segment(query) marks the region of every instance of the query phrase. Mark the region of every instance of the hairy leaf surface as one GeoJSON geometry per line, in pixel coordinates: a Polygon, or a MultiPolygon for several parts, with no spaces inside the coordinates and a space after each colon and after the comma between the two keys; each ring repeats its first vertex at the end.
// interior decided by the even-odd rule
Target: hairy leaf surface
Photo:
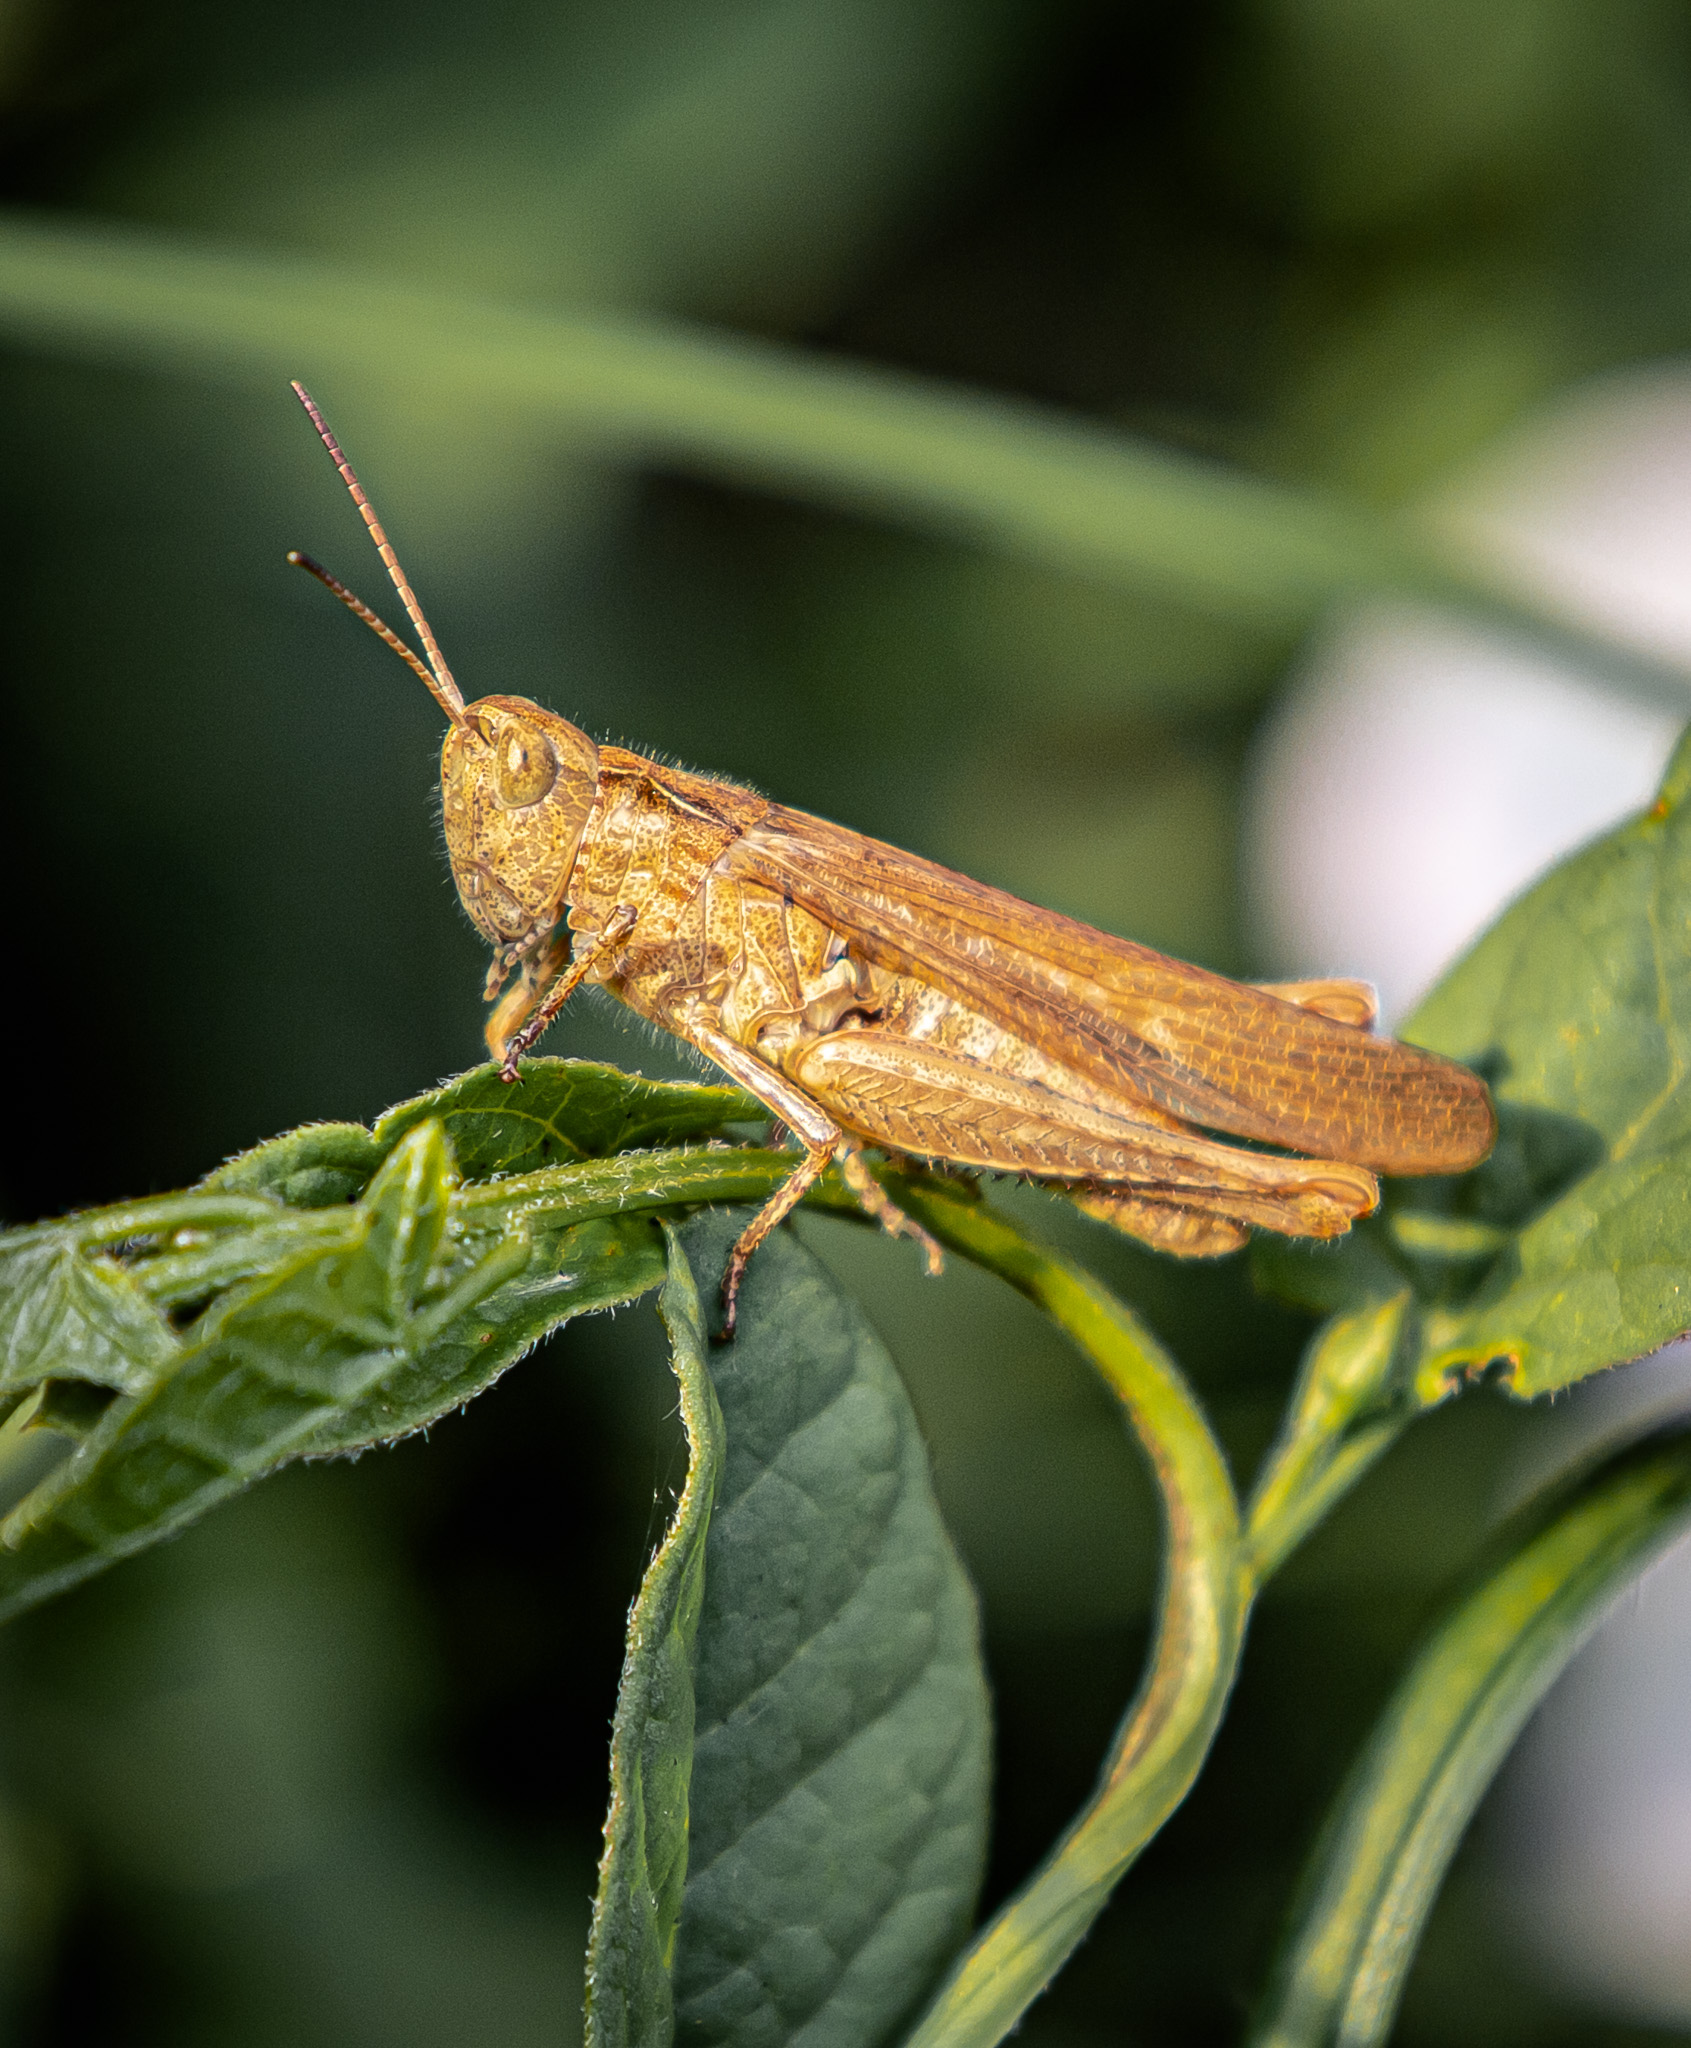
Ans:
{"type": "MultiPolygon", "coordinates": [[[[890,2039],[929,1989],[965,1934],[984,1860],[990,1731],[973,1596],[938,1516],[917,1424],[890,1358],[860,1313],[784,1231],[762,1248],[747,1273],[737,1339],[709,1356],[728,1445],[709,1535],[698,1651],[690,1858],[675,1973],[677,2041],[766,2048],[789,2042],[861,2048],[890,2039]]],[[[682,1234],[702,1298],[711,1302],[744,1212],[700,1216],[682,1234]]]]}
{"type": "MultiPolygon", "coordinates": [[[[629,1300],[662,1280],[662,1248],[641,1187],[641,1160],[652,1158],[655,1187],[677,1176],[677,1154],[623,1153],[610,1191],[545,1169],[594,1160],[607,1150],[709,1136],[746,1111],[738,1091],[652,1082],[587,1062],[539,1060],[509,1089],[486,1067],[391,1112],[373,1132],[351,1124],[306,1126],[228,1162],[195,1191],[0,1236],[0,1401],[44,1383],[38,1421],[73,1439],[75,1451],[11,1513],[0,1550],[0,1616],[38,1600],[177,1528],[288,1459],[354,1450],[422,1427],[470,1399],[567,1317],[629,1300]]],[[[708,1154],[729,1181],[745,1173],[740,1154],[708,1154]]]]}
{"type": "Polygon", "coordinates": [[[671,1978],[688,1860],[689,1792],[695,1729],[694,1653],[704,1586],[707,1532],[724,1455],[724,1426],[706,1364],[707,1339],[698,1286],[675,1232],[668,1232],[668,1271],[659,1306],[669,1335],[690,1457],[688,1477],[668,1532],[649,1566],[632,1610],[613,1732],[610,1803],[588,1954],[586,2032],[588,2048],[662,2048],[673,2036],[671,1978]]]}
{"type": "Polygon", "coordinates": [[[739,1121],[767,1122],[767,1114],[757,1102],[734,1087],[653,1081],[589,1061],[547,1058],[524,1060],[516,1084],[504,1083],[497,1065],[487,1064],[460,1075],[446,1085],[390,1110],[375,1126],[375,1140],[383,1152],[422,1120],[439,1118],[448,1133],[461,1174],[468,1180],[480,1180],[660,1145],[672,1145],[715,1135],[727,1124],[739,1121]]]}

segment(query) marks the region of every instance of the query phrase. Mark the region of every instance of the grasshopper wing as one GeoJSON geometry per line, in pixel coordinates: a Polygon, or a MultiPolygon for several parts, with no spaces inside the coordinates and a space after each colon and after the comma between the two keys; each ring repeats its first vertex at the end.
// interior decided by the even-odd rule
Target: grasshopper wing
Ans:
{"type": "Polygon", "coordinates": [[[1051,913],[901,850],[801,812],[770,804],[721,855],[722,870],[779,891],[857,943],[879,966],[920,977],[1104,1087],[1124,1085],[1201,1126],[1388,1173],[1453,1172],[1476,1164],[1490,1149],[1496,1127],[1485,1085],[1468,1069],[1051,913]]]}

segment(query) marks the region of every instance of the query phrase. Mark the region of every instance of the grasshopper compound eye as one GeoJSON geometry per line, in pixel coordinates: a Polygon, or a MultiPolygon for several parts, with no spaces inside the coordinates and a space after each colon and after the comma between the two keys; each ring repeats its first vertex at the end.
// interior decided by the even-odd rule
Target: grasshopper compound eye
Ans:
{"type": "Polygon", "coordinates": [[[524,721],[512,719],[506,722],[496,737],[494,755],[494,780],[499,803],[510,809],[526,808],[542,800],[552,789],[558,773],[557,759],[545,735],[524,721]]]}

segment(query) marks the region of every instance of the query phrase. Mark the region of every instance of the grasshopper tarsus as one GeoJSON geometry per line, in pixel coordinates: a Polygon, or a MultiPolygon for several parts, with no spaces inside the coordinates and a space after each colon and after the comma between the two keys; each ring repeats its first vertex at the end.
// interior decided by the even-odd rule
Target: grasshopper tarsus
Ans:
{"type": "Polygon", "coordinates": [[[860,1150],[842,1141],[835,1154],[843,1179],[861,1207],[892,1237],[909,1239],[920,1247],[928,1277],[940,1277],[944,1269],[943,1249],[935,1238],[895,1203],[872,1173],[860,1150]]]}
{"type": "Polygon", "coordinates": [[[721,1323],[711,1340],[716,1344],[726,1344],[733,1341],[737,1327],[738,1294],[747,1261],[736,1246],[725,1269],[720,1289],[721,1323]]]}

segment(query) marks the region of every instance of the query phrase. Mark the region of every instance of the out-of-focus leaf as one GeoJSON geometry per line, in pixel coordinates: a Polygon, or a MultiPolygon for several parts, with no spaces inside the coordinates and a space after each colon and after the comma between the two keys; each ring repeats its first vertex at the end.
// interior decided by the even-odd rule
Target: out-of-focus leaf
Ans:
{"type": "Polygon", "coordinates": [[[724,1426],[705,1361],[707,1338],[696,1280],[674,1232],[669,1233],[668,1275],[660,1298],[689,1446],[689,1476],[668,1531],[648,1569],[631,1612],[612,1740],[610,1804],[587,1960],[586,2040],[589,2048],[663,2048],[673,2035],[672,1971],[688,1860],[689,1794],[695,1735],[694,1657],[706,1566],[706,1538],[724,1455],[724,1426]]]}
{"type": "Polygon", "coordinates": [[[1467,1823],[1523,1724],[1618,1592],[1683,1532],[1691,1505],[1691,1430],[1682,1424],[1608,1458],[1529,1513],[1488,1570],[1433,1634],[1392,1701],[1334,1807],[1306,1880],[1276,1980],[1253,2038],[1254,2048],[1374,2048],[1387,2037],[1427,1911],[1467,1823]]]}
{"type": "MultiPolygon", "coordinates": [[[[866,1322],[797,1243],[777,1232],[749,1267],[735,1341],[710,1353],[727,1448],[709,1533],[698,1645],[689,1863],[674,1977],[677,2041],[750,2048],[802,2040],[865,2048],[892,2037],[962,1941],[983,1867],[988,1795],[988,1711],[973,1597],[939,1518],[917,1425],[893,1365],[866,1322]]],[[[700,1216],[681,1235],[700,1294],[711,1301],[744,1213],[700,1216]]]]}
{"type": "Polygon", "coordinates": [[[1560,864],[1506,912],[1409,1020],[1403,1035],[1477,1067],[1492,1084],[1501,1126],[1492,1158],[1459,1181],[1402,1182],[1388,1191],[1387,1209],[1338,1248],[1263,1247],[1257,1265],[1268,1286],[1315,1306],[1356,1310],[1411,1289],[1415,1329],[1400,1354],[1409,1396],[1420,1405],[1441,1399],[1461,1375],[1499,1362],[1505,1385],[1523,1398],[1554,1391],[1691,1330],[1691,963],[1691,743],[1682,741],[1652,808],[1560,864]]]}
{"type": "Polygon", "coordinates": [[[13,216],[0,223],[0,328],[27,342],[106,357],[283,381],[305,364],[473,401],[478,410],[543,422],[610,447],[892,518],[951,537],[990,544],[1068,572],[1105,577],[1252,623],[1299,624],[1332,599],[1365,587],[1409,588],[1482,608],[1546,642],[1577,645],[1607,671],[1649,665],[1578,631],[1455,558],[1435,537],[1382,518],[1366,506],[1271,482],[1034,405],[656,319],[604,314],[564,316],[410,289],[363,270],[165,242],[156,236],[13,216]]]}

